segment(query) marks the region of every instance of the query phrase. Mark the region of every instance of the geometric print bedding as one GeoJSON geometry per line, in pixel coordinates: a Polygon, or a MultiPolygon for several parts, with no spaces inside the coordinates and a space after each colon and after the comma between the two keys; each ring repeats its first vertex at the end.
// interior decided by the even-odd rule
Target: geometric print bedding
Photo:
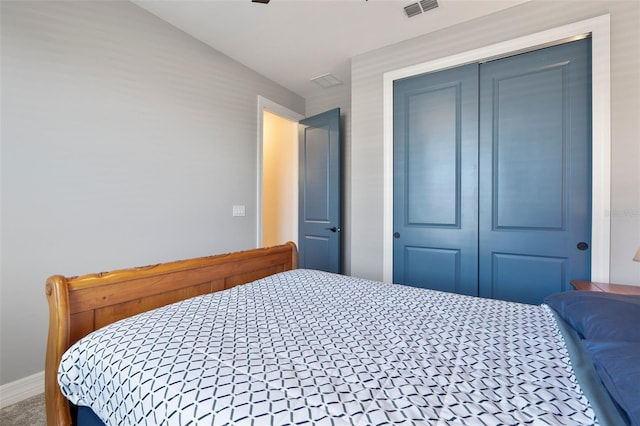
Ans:
{"type": "Polygon", "coordinates": [[[60,363],[58,378],[63,393],[72,403],[90,407],[108,425],[380,425],[384,424],[465,425],[597,425],[594,415],[574,376],[564,342],[548,308],[466,296],[383,283],[311,270],[292,270],[224,291],[193,298],[119,321],[90,334],[69,349],[60,363]]]}

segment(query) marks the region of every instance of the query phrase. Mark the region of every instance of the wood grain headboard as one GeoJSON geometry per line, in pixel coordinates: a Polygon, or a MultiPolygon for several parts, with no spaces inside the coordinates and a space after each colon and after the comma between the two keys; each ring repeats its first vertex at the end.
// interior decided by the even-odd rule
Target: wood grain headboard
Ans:
{"type": "Polygon", "coordinates": [[[94,330],[124,318],[162,306],[195,296],[223,290],[280,272],[298,268],[297,250],[294,243],[290,242],[283,245],[213,256],[177,261],[154,265],[74,277],[52,276],[46,281],[46,295],[49,306],[49,326],[45,368],[45,394],[48,425],[72,425],[70,406],[60,391],[57,381],[57,371],[63,353],[74,343],[94,330]]]}

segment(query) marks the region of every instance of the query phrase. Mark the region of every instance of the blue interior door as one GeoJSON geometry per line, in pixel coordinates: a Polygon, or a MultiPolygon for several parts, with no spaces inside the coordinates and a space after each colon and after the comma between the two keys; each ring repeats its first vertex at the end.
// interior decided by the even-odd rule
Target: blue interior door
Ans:
{"type": "Polygon", "coordinates": [[[338,273],[342,273],[341,264],[341,158],[340,109],[334,109],[299,121],[299,128],[299,261],[300,267],[338,273]]]}
{"type": "Polygon", "coordinates": [[[551,293],[570,290],[570,279],[590,279],[591,202],[590,65],[591,39],[586,39],[482,64],[480,84],[480,186],[479,271],[481,296],[537,304],[551,293]]]}
{"type": "Polygon", "coordinates": [[[476,295],[478,290],[477,243],[478,213],[477,195],[478,105],[478,64],[472,64],[451,70],[433,73],[394,82],[394,278],[394,282],[446,291],[476,295]]]}

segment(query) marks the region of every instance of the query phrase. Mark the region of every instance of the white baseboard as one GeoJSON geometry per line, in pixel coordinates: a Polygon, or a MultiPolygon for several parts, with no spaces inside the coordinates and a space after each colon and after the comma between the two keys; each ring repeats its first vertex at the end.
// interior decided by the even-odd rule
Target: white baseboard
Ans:
{"type": "Polygon", "coordinates": [[[44,392],[44,371],[26,377],[0,386],[0,409],[44,392]]]}

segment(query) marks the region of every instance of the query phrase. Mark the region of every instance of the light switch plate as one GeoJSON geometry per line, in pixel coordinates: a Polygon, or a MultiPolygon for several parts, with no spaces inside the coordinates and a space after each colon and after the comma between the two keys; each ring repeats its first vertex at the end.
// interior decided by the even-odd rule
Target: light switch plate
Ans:
{"type": "Polygon", "coordinates": [[[241,217],[245,216],[245,205],[233,205],[233,216],[236,217],[241,217]]]}

